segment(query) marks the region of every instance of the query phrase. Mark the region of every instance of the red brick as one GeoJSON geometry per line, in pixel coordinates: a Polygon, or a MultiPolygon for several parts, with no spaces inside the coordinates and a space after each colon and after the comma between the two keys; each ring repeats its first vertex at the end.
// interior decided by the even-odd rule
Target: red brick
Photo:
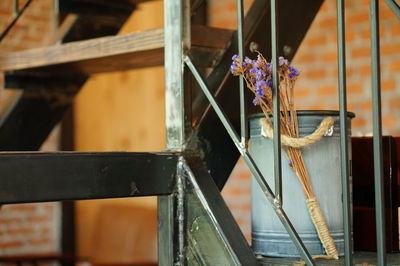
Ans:
{"type": "Polygon", "coordinates": [[[352,127],[362,127],[366,125],[366,122],[364,118],[360,117],[358,117],[356,116],[352,121],[352,127]]]}
{"type": "Polygon", "coordinates": [[[8,225],[20,223],[22,222],[22,218],[18,217],[12,217],[10,218],[0,218],[0,224],[3,224],[8,225]]]}
{"type": "MultiPolygon", "coordinates": [[[[11,18],[12,14],[12,9],[0,9],[0,16],[5,17],[7,18],[11,18]]],[[[9,19],[9,23],[8,21],[5,25],[7,25],[12,21],[9,19]]]]}
{"type": "Polygon", "coordinates": [[[14,211],[35,211],[37,207],[36,205],[32,204],[18,204],[14,205],[9,205],[9,208],[14,211]]]}
{"type": "Polygon", "coordinates": [[[396,116],[392,115],[386,115],[382,116],[382,126],[385,127],[393,127],[397,125],[398,123],[398,118],[396,116]]]}
{"type": "Polygon", "coordinates": [[[40,231],[42,235],[47,234],[49,234],[51,231],[52,230],[48,227],[44,227],[40,229],[40,231]]]}
{"type": "Polygon", "coordinates": [[[311,89],[309,88],[295,88],[294,92],[295,96],[295,100],[296,99],[300,97],[307,97],[311,95],[311,89]]]}
{"type": "Polygon", "coordinates": [[[326,76],[326,71],[323,69],[314,69],[316,70],[307,71],[306,73],[306,77],[310,79],[323,78],[326,76]]]}
{"type": "Polygon", "coordinates": [[[370,76],[371,74],[371,66],[369,65],[363,65],[365,66],[361,66],[359,70],[360,70],[360,74],[363,76],[370,76]]]}
{"type": "Polygon", "coordinates": [[[250,172],[246,171],[242,171],[244,172],[240,172],[239,177],[241,180],[249,180],[250,178],[250,172]]]}
{"type": "Polygon", "coordinates": [[[396,81],[392,79],[388,79],[390,80],[382,80],[381,83],[381,89],[384,91],[390,91],[395,89],[396,87],[396,81]]]}
{"type": "Polygon", "coordinates": [[[362,23],[367,23],[369,20],[369,16],[367,11],[362,11],[364,12],[360,12],[351,14],[350,13],[347,17],[346,21],[348,25],[362,23]]]}
{"type": "Polygon", "coordinates": [[[395,60],[397,61],[392,61],[389,66],[389,70],[392,71],[400,71],[400,60],[395,60]]]}
{"type": "Polygon", "coordinates": [[[237,6],[236,2],[232,2],[234,3],[229,3],[229,4],[225,6],[225,10],[231,11],[232,13],[236,13],[237,11],[237,6]]]}
{"type": "Polygon", "coordinates": [[[40,245],[47,244],[51,243],[51,239],[47,238],[37,238],[35,239],[31,239],[28,241],[30,245],[40,245]]]}
{"type": "Polygon", "coordinates": [[[252,210],[251,209],[251,204],[248,200],[247,202],[243,202],[241,205],[241,209],[248,211],[252,210]]]}
{"type": "MultiPolygon", "coordinates": [[[[355,110],[355,104],[351,102],[348,102],[347,105],[348,112],[349,110],[350,112],[354,110],[355,110]]],[[[340,107],[336,107],[335,110],[338,110],[339,108],[340,107]]]]}
{"type": "Polygon", "coordinates": [[[370,49],[369,47],[365,47],[363,48],[355,48],[351,50],[351,56],[355,58],[366,57],[370,57],[370,49]]]}
{"type": "Polygon", "coordinates": [[[369,7],[370,3],[370,0],[363,0],[361,1],[363,6],[365,6],[369,7]]]}
{"type": "Polygon", "coordinates": [[[321,20],[319,24],[321,28],[330,28],[328,29],[335,28],[336,30],[337,21],[335,17],[331,17],[333,18],[326,18],[321,20]]]}
{"type": "Polygon", "coordinates": [[[400,109],[400,97],[396,97],[389,100],[389,105],[390,109],[400,109]]]}
{"type": "Polygon", "coordinates": [[[9,235],[16,235],[27,234],[31,234],[35,232],[34,228],[30,227],[21,227],[23,228],[18,228],[8,229],[7,232],[9,235]]]}
{"type": "Polygon", "coordinates": [[[304,63],[311,62],[315,61],[316,59],[315,55],[301,55],[297,58],[296,56],[296,62],[300,64],[300,63],[304,63]]]}
{"type": "MultiPolygon", "coordinates": [[[[345,40],[346,42],[350,42],[354,41],[355,37],[355,35],[354,31],[348,30],[345,33],[345,40]]],[[[337,39],[337,36],[336,37],[337,39]]]]}
{"type": "Polygon", "coordinates": [[[46,215],[37,215],[35,216],[31,216],[27,217],[27,221],[33,223],[37,223],[46,222],[50,220],[51,218],[50,216],[46,215]]]}
{"type": "Polygon", "coordinates": [[[332,95],[332,96],[338,93],[338,90],[336,86],[323,86],[325,87],[320,87],[317,92],[318,95],[323,96],[327,96],[332,95]]]}
{"type": "Polygon", "coordinates": [[[228,188],[230,189],[226,191],[227,196],[228,195],[232,195],[237,196],[242,194],[243,190],[243,189],[235,187],[231,187],[233,188],[228,188]]]}
{"type": "Polygon", "coordinates": [[[324,110],[328,109],[326,104],[322,103],[317,103],[309,105],[308,109],[313,110],[324,110]]]}
{"type": "Polygon", "coordinates": [[[394,36],[400,36],[400,27],[399,23],[395,23],[394,25],[393,23],[391,30],[391,34],[394,36]]]}
{"type": "Polygon", "coordinates": [[[336,51],[334,52],[329,52],[325,53],[322,57],[322,61],[327,62],[336,62],[337,60],[337,53],[336,51]]]}
{"type": "Polygon", "coordinates": [[[347,84],[347,92],[351,94],[359,94],[363,92],[363,85],[360,83],[349,83],[351,84],[347,84]]]}
{"type": "Polygon", "coordinates": [[[388,43],[386,44],[382,44],[380,48],[381,54],[384,55],[388,55],[399,54],[400,52],[400,43],[388,43]]]}
{"type": "Polygon", "coordinates": [[[306,41],[306,45],[313,46],[321,46],[326,44],[326,37],[325,35],[321,35],[321,36],[314,37],[312,38],[308,38],[306,41]]]}
{"type": "Polygon", "coordinates": [[[0,242],[0,249],[15,248],[23,246],[23,242],[19,240],[16,240],[12,241],[0,242]]]}
{"type": "Polygon", "coordinates": [[[367,101],[363,101],[360,106],[360,108],[364,111],[368,111],[372,110],[372,104],[371,100],[365,100],[367,101]]]}

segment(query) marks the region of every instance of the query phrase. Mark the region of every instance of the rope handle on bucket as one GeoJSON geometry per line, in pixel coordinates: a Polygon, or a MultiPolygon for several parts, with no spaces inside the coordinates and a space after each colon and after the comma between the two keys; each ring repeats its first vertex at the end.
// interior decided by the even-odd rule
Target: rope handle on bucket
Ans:
{"type": "MultiPolygon", "coordinates": [[[[294,148],[301,148],[318,141],[324,136],[331,135],[333,131],[332,129],[334,122],[333,117],[325,117],[322,121],[316,130],[311,134],[301,138],[296,138],[285,135],[281,135],[281,139],[282,145],[288,146],[294,148]]],[[[262,135],[267,138],[273,139],[273,128],[269,120],[265,118],[260,120],[260,124],[262,129],[262,135]]]]}

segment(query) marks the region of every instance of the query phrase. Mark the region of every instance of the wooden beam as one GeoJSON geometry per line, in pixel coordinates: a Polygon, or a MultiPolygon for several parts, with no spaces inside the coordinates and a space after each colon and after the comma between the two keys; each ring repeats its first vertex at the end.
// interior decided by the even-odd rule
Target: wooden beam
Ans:
{"type": "MultiPolygon", "coordinates": [[[[28,70],[36,72],[45,72],[48,74],[91,74],[132,69],[153,66],[162,65],[164,60],[163,48],[164,46],[164,32],[162,28],[117,36],[105,37],[88,40],[69,43],[50,47],[34,49],[20,52],[7,53],[0,56],[0,71],[7,72],[21,70],[28,70]]],[[[194,26],[192,30],[193,41],[192,39],[193,50],[200,49],[204,52],[204,48],[217,49],[226,49],[233,32],[230,30],[211,28],[203,26],[194,26]]]]}

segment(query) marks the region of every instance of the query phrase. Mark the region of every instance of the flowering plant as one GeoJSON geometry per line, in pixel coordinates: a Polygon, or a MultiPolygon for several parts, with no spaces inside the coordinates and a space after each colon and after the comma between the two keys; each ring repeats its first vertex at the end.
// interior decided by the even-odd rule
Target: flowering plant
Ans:
{"type": "MultiPolygon", "coordinates": [[[[303,159],[300,148],[319,140],[333,124],[333,120],[329,117],[323,120],[318,129],[312,134],[303,138],[299,138],[297,114],[294,105],[294,86],[300,73],[296,68],[290,66],[289,61],[283,57],[279,57],[279,64],[277,71],[279,82],[279,94],[280,110],[279,115],[282,146],[288,158],[288,163],[298,178],[302,187],[311,219],[317,231],[319,237],[325,249],[327,256],[321,256],[327,258],[338,258],[338,254],[333,240],[330,234],[324,217],[314,194],[310,178],[303,159]]],[[[270,116],[275,115],[273,111],[272,100],[273,93],[272,88],[273,83],[272,76],[272,63],[267,62],[265,58],[258,52],[257,60],[253,60],[247,57],[242,61],[237,54],[232,57],[231,73],[235,76],[242,76],[244,79],[248,88],[255,96],[252,104],[260,106],[265,116],[261,121],[264,135],[270,138],[273,138],[272,124],[270,116]]]]}

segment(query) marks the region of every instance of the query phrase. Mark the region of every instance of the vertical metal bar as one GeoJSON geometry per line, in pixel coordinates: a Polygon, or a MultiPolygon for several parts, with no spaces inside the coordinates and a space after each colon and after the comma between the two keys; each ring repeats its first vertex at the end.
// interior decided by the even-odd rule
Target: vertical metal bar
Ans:
{"type": "MultiPolygon", "coordinates": [[[[240,93],[240,111],[241,133],[241,144],[245,149],[247,145],[248,133],[247,114],[245,96],[244,79],[241,75],[239,79],[240,93]]],[[[243,62],[244,58],[244,43],[243,39],[244,39],[243,27],[244,17],[243,4],[243,0],[237,0],[237,10],[238,44],[238,52],[240,57],[243,62]]]]}
{"type": "Polygon", "coordinates": [[[158,264],[161,266],[168,266],[173,265],[174,259],[174,250],[175,246],[173,245],[174,241],[175,230],[174,221],[175,205],[174,201],[175,195],[169,195],[167,196],[158,196],[157,200],[158,200],[157,206],[158,210],[158,264]]]}
{"type": "MultiPolygon", "coordinates": [[[[164,0],[164,19],[165,85],[167,149],[174,150],[184,150],[185,141],[186,125],[190,124],[185,121],[184,65],[183,58],[183,54],[190,48],[190,4],[189,0],[164,0]]],[[[172,265],[176,262],[180,262],[184,255],[182,254],[185,243],[185,230],[181,230],[179,218],[175,217],[181,213],[177,211],[179,205],[175,195],[163,196],[158,198],[158,208],[159,228],[158,243],[159,265],[172,265]]],[[[181,185],[178,189],[185,190],[181,185]]],[[[185,191],[180,191],[181,197],[185,191]]]]}
{"type": "Polygon", "coordinates": [[[283,201],[282,194],[282,186],[281,163],[281,149],[280,126],[280,111],[279,82],[278,71],[279,67],[278,54],[278,46],[279,48],[278,39],[278,8],[276,0],[271,0],[271,35],[272,57],[271,61],[272,63],[272,75],[273,89],[272,87],[273,95],[273,127],[274,137],[273,141],[274,153],[274,164],[275,186],[275,195],[277,199],[281,202],[283,201]]]}
{"type": "Polygon", "coordinates": [[[340,120],[340,135],[341,171],[343,206],[344,239],[345,245],[345,265],[352,266],[352,251],[351,222],[350,186],[349,183],[349,160],[348,145],[349,137],[348,135],[347,110],[346,74],[345,35],[345,17],[344,0],[337,0],[337,27],[338,41],[337,45],[338,53],[338,73],[340,120]]]}
{"type": "Polygon", "coordinates": [[[378,265],[386,265],[386,256],[385,219],[383,191],[383,171],[382,164],[383,166],[382,149],[382,132],[381,109],[380,66],[379,30],[379,5],[378,0],[370,0],[370,14],[371,48],[371,58],[372,74],[371,78],[372,86],[373,126],[373,140],[374,162],[374,172],[375,194],[376,222],[377,249],[378,253],[377,262],[378,265]]]}
{"type": "Polygon", "coordinates": [[[179,265],[186,265],[186,236],[185,229],[186,231],[185,222],[185,181],[185,162],[182,156],[178,161],[177,178],[177,209],[178,231],[178,243],[177,260],[179,263],[179,265]]]}
{"type": "Polygon", "coordinates": [[[18,15],[19,11],[19,0],[13,0],[13,17],[16,17],[18,15]]]}
{"type": "Polygon", "coordinates": [[[164,3],[164,30],[165,34],[164,38],[165,48],[165,73],[166,111],[167,149],[181,149],[184,144],[185,132],[184,109],[184,82],[183,73],[184,69],[183,56],[185,50],[190,44],[190,38],[187,31],[190,27],[186,27],[184,21],[186,17],[185,13],[187,12],[185,2],[189,2],[186,0],[181,0],[177,1],[171,0],[166,0],[164,3]]]}

